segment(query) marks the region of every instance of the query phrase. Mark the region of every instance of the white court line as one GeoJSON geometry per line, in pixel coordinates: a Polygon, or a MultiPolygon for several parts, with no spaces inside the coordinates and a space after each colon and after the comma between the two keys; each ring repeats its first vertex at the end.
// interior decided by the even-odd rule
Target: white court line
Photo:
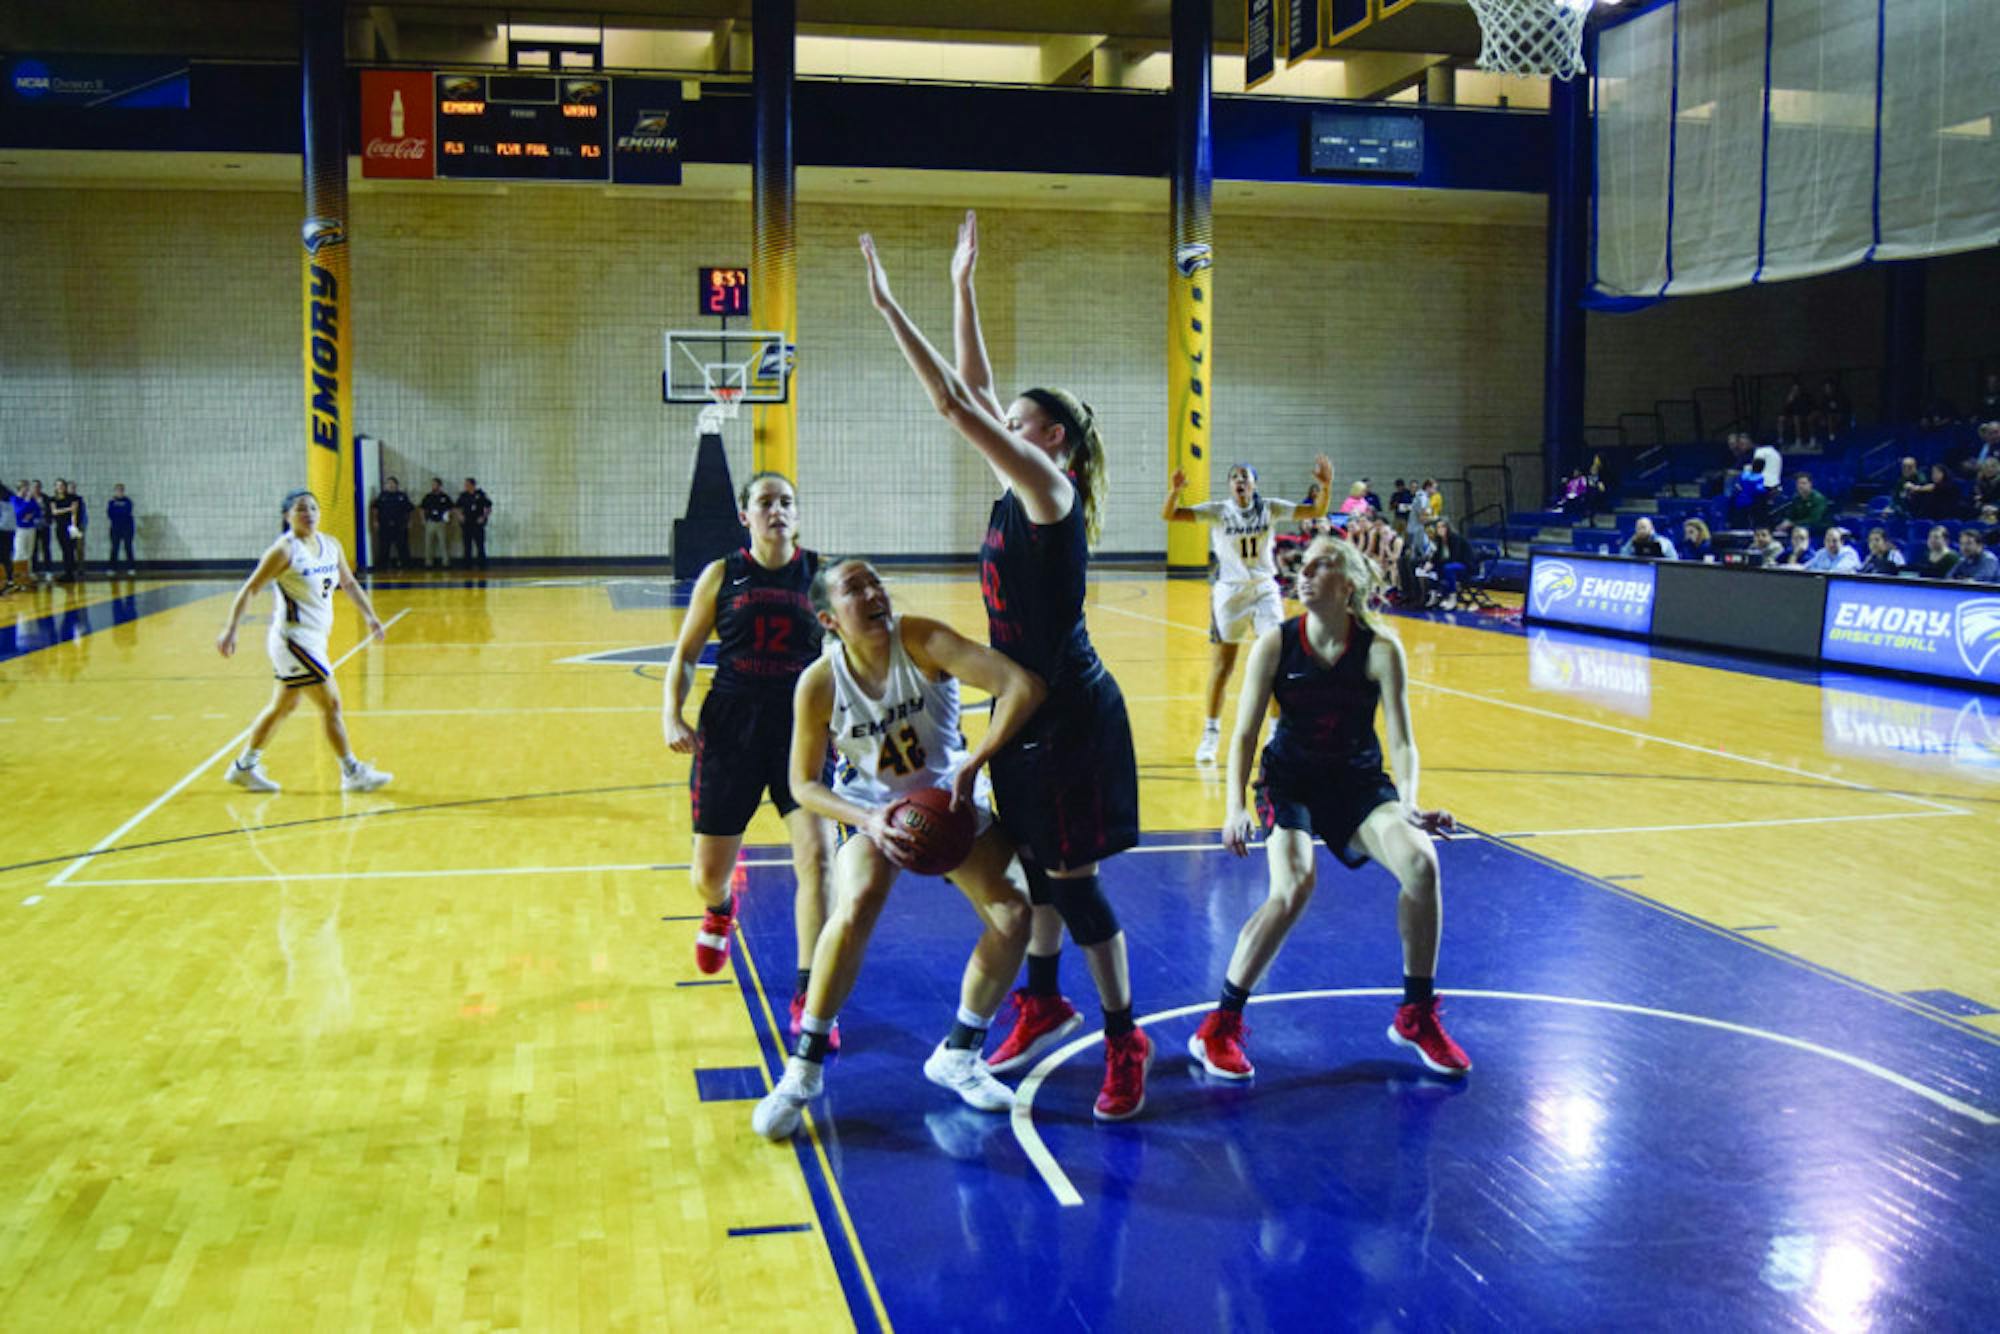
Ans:
{"type": "MultiPolygon", "coordinates": [[[[104,878],[83,882],[78,888],[95,888],[103,886],[179,886],[264,883],[277,882],[520,876],[614,872],[662,872],[687,869],[686,864],[671,865],[646,863],[563,866],[539,866],[357,871],[353,872],[307,873],[141,878],[104,878]]],[[[280,828],[250,832],[285,832],[280,828]]]]}
{"type": "MultiPolygon", "coordinates": [[[[1476,999],[1528,1001],[1611,1011],[1668,1020],[1765,1040],[1829,1059],[1891,1084],[1986,1127],[2000,1125],[2000,1117],[1864,1059],[1791,1036],[1696,1015],[1618,1002],[1542,994],[1454,988],[1442,994],[1453,1000],[1476,999]]],[[[1081,1206],[1083,1198],[1042,1141],[1032,1119],[1034,1098],[1043,1081],[1069,1058],[1103,1039],[1101,1031],[1074,1039],[1043,1058],[1017,1087],[1010,1125],[1019,1144],[1058,1202],[1065,1207],[1081,1206]]],[[[1401,988],[1350,988],[1287,992],[1252,996],[1249,1004],[1351,997],[1401,997],[1401,988]]],[[[1206,1012],[1214,1007],[1210,1001],[1153,1013],[1135,1021],[1140,1026],[1206,1012]]]]}
{"type": "MultiPolygon", "coordinates": [[[[251,728],[246,727],[211,756],[192,769],[170,788],[101,840],[89,851],[79,856],[47,882],[48,888],[66,884],[74,874],[92,858],[113,845],[215,764],[223,759],[249,736],[251,728]]],[[[335,672],[351,657],[372,642],[372,636],[364,634],[359,642],[333,662],[330,670],[335,672]]],[[[384,625],[385,631],[409,613],[407,608],[393,615],[384,625]]]]}
{"type": "Polygon", "coordinates": [[[1682,824],[1499,832],[1491,836],[1498,839],[1518,839],[1572,836],[1614,835],[1769,827],[1834,823],[1955,817],[1971,814],[1962,810],[1925,810],[1918,811],[1682,824]]]}
{"type": "Polygon", "coordinates": [[[661,711],[658,706],[550,706],[424,709],[420,708],[344,710],[351,717],[489,716],[524,714],[544,715],[559,714],[602,714],[639,713],[656,715],[661,711]]]}
{"type": "MultiPolygon", "coordinates": [[[[1498,697],[1420,680],[1412,676],[1409,681],[1411,687],[1447,694],[1533,715],[1771,770],[1923,806],[1939,812],[1959,815],[1970,814],[1963,808],[1917,795],[1889,791],[1859,782],[1772,761],[1643,732],[1566,713],[1513,702],[1498,697]]],[[[1092,606],[1096,610],[1107,611],[1206,636],[1206,629],[1113,606],[1092,606]]]]}

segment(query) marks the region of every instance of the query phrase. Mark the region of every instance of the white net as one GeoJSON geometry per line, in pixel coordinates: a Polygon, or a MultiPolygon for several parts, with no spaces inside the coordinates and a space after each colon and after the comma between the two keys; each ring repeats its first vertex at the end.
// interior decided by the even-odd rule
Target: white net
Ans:
{"type": "Polygon", "coordinates": [[[1581,50],[1583,30],[1590,12],[1591,0],[1470,0],[1481,27],[1483,41],[1478,67],[1490,73],[1543,76],[1566,80],[1586,72],[1581,50]]]}

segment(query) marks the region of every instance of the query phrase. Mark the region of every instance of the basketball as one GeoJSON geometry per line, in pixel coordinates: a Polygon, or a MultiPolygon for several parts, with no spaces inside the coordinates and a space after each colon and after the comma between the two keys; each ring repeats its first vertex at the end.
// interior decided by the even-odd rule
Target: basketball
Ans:
{"type": "Polygon", "coordinates": [[[887,816],[890,826],[905,833],[916,846],[916,855],[907,869],[923,875],[944,876],[956,869],[970,853],[976,836],[976,817],[970,804],[953,811],[950,807],[951,794],[944,789],[927,788],[900,798],[891,805],[887,816]]]}

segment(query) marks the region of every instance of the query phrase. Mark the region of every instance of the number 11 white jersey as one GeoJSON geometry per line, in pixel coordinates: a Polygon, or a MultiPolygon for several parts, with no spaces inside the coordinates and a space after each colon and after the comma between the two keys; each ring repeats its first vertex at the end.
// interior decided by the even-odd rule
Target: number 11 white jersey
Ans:
{"type": "Polygon", "coordinates": [[[1271,552],[1271,523],[1292,518],[1301,506],[1293,502],[1254,496],[1249,506],[1238,506],[1231,500],[1205,502],[1189,507],[1195,513],[1211,521],[1211,542],[1218,564],[1218,582],[1251,582],[1275,577],[1276,571],[1271,552]]]}

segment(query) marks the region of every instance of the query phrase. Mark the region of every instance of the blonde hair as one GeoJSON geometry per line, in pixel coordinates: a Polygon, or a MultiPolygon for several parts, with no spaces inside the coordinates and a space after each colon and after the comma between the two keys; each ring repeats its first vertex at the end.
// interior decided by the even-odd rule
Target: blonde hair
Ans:
{"type": "Polygon", "coordinates": [[[1712,533],[1705,521],[1698,517],[1691,517],[1684,521],[1684,532],[1691,531],[1695,534],[1696,540],[1702,543],[1709,543],[1712,539],[1712,533]]]}
{"type": "Polygon", "coordinates": [[[1104,444],[1089,405],[1066,390],[1051,388],[1033,388],[1023,392],[1022,396],[1036,403],[1057,424],[1063,428],[1068,452],[1063,466],[1073,477],[1084,518],[1087,544],[1094,546],[1101,536],[1103,499],[1108,483],[1104,444]]]}
{"type": "Polygon", "coordinates": [[[1354,543],[1329,536],[1321,536],[1309,544],[1300,563],[1301,576],[1320,554],[1328,555],[1338,563],[1349,587],[1346,611],[1379,636],[1395,637],[1372,603],[1379,581],[1373,563],[1354,543]]]}

